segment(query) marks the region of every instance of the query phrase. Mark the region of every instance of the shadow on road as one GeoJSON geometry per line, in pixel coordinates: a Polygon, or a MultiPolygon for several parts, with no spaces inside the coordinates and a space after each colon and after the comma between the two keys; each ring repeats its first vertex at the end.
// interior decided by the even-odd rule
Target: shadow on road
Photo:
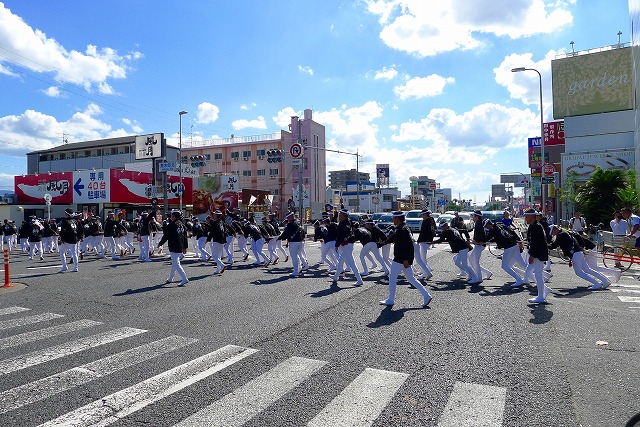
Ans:
{"type": "Polygon", "coordinates": [[[133,289],[128,289],[124,292],[113,294],[113,296],[125,296],[152,291],[160,289],[178,288],[181,286],[177,285],[170,286],[166,284],[160,284],[141,288],[133,289]]]}
{"type": "Polygon", "coordinates": [[[585,287],[579,287],[572,289],[553,289],[553,295],[558,298],[581,298],[592,294],[594,292],[585,287]]]}
{"type": "MultiPolygon", "coordinates": [[[[393,310],[393,306],[386,306],[381,312],[376,320],[366,325],[369,328],[376,328],[384,326],[388,326],[401,320],[406,312],[416,310],[426,310],[421,307],[409,308],[405,308],[397,310],[393,310]]],[[[427,310],[431,307],[426,307],[427,310]]]]}
{"type": "Polygon", "coordinates": [[[553,316],[553,312],[547,309],[547,304],[538,304],[530,308],[533,318],[529,320],[529,323],[534,324],[544,324],[549,322],[553,316]]]}
{"type": "Polygon", "coordinates": [[[332,294],[336,293],[346,288],[343,288],[339,287],[337,282],[332,281],[329,287],[329,288],[321,290],[316,292],[312,292],[307,294],[308,295],[312,298],[319,298],[331,295],[332,294]]]}

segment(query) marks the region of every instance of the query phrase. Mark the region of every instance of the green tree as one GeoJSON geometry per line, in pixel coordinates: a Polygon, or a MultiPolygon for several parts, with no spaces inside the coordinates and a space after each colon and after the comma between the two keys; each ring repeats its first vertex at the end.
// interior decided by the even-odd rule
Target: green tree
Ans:
{"type": "Polygon", "coordinates": [[[445,211],[461,211],[461,207],[455,202],[453,201],[449,201],[445,206],[445,211]]]}
{"type": "MultiPolygon", "coordinates": [[[[608,170],[597,168],[586,184],[577,190],[575,201],[580,208],[580,212],[588,219],[589,223],[594,224],[602,223],[608,224],[612,216],[612,212],[620,208],[622,203],[623,196],[626,202],[633,198],[633,194],[628,187],[635,187],[635,177],[632,185],[629,181],[630,175],[623,171],[614,169],[608,170]]],[[[637,194],[635,194],[635,200],[637,204],[637,194]]]]}
{"type": "Polygon", "coordinates": [[[629,206],[629,207],[633,208],[637,206],[639,202],[638,192],[635,184],[636,182],[636,176],[635,171],[630,169],[625,172],[627,185],[623,188],[618,190],[616,194],[619,200],[619,207],[629,206]]]}

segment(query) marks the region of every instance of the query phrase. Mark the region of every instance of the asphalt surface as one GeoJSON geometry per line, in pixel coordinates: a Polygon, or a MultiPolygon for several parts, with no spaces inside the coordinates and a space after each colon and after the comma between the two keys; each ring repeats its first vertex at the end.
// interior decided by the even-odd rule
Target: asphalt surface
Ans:
{"type": "MultiPolygon", "coordinates": [[[[0,426],[37,426],[230,345],[257,351],[223,369],[195,380],[134,410],[114,416],[113,425],[169,426],[180,422],[231,393],[240,400],[223,400],[223,412],[237,415],[279,390],[279,394],[237,425],[256,426],[300,426],[309,423],[364,372],[391,372],[404,378],[398,389],[378,390],[389,395],[372,422],[352,425],[397,426],[443,426],[456,408],[452,395],[462,385],[477,385],[480,409],[466,409],[467,419],[456,425],[553,426],[620,426],[640,408],[639,330],[640,284],[633,270],[606,291],[591,292],[564,262],[554,258],[552,285],[554,292],[545,305],[529,305],[526,300],[536,293],[534,287],[511,290],[512,279],[500,269],[500,260],[485,251],[481,260],[495,275],[474,288],[458,279],[447,244],[429,251],[429,262],[436,273],[426,286],[435,299],[423,310],[419,293],[401,280],[394,307],[378,306],[389,290],[380,271],[367,276],[363,287],[354,287],[351,274],[334,285],[319,260],[318,244],[306,242],[311,268],[299,278],[289,278],[290,264],[281,262],[268,268],[251,266],[253,259],[237,262],[221,276],[213,275],[214,267],[187,256],[183,264],[191,281],[185,287],[164,283],[170,268],[170,260],[158,256],[151,264],[136,261],[137,252],[118,261],[85,256],[78,273],[57,273],[60,262],[57,254],[47,254],[44,261],[30,259],[15,251],[11,253],[11,271],[15,289],[0,289],[0,311],[16,306],[30,310],[0,315],[0,426]],[[99,360],[174,335],[191,339],[179,348],[145,357],[142,352],[125,355],[127,362],[72,388],[66,376],[51,390],[67,389],[12,409],[10,389],[21,387],[21,396],[48,388],[37,381],[99,360]],[[31,353],[118,328],[136,328],[131,336],[102,345],[92,346],[16,371],[31,353]],[[84,319],[101,322],[83,329],[9,347],[2,347],[11,336],[84,319]],[[320,364],[309,376],[287,388],[269,377],[261,377],[289,359],[320,364]],[[47,313],[65,316],[22,326],[4,322],[47,313]],[[261,378],[273,387],[248,390],[250,398],[240,392],[261,378]],[[495,403],[499,413],[488,410],[495,403]],[[483,392],[491,397],[482,401],[483,392]]],[[[376,396],[346,395],[348,404],[370,407],[381,400],[376,396]]],[[[128,397],[139,402],[145,394],[136,388],[128,397]]]]}

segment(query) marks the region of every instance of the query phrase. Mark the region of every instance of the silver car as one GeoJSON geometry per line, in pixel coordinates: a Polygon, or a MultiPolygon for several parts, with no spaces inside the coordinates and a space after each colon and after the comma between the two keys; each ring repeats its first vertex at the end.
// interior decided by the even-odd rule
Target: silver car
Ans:
{"type": "Polygon", "coordinates": [[[405,215],[407,227],[413,232],[420,232],[422,224],[421,210],[409,210],[405,215]]]}

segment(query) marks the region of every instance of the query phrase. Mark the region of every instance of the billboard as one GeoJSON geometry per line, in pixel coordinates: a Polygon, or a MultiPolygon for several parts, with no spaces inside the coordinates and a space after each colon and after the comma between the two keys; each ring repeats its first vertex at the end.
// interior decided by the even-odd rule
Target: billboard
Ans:
{"type": "Polygon", "coordinates": [[[110,169],[99,169],[97,170],[86,170],[73,172],[73,203],[106,203],[110,202],[110,169]]]}
{"type": "Polygon", "coordinates": [[[388,186],[389,184],[390,171],[389,164],[377,164],[376,167],[376,173],[377,185],[380,186],[388,186]]]}
{"type": "Polygon", "coordinates": [[[52,172],[50,173],[20,176],[20,175],[14,177],[14,190],[16,194],[17,203],[25,203],[44,204],[44,194],[50,194],[52,197],[51,204],[71,204],[73,201],[73,176],[72,172],[52,172]]]}
{"type": "Polygon", "coordinates": [[[211,213],[218,209],[224,212],[225,209],[232,209],[238,206],[238,175],[216,175],[212,176],[205,176],[194,179],[194,187],[192,191],[193,214],[202,215],[211,213]]]}
{"type": "Polygon", "coordinates": [[[599,52],[566,57],[566,58],[552,60],[552,75],[553,115],[554,119],[560,119],[565,117],[626,110],[633,109],[632,59],[631,48],[618,48],[599,52]]]}
{"type": "Polygon", "coordinates": [[[164,134],[160,133],[155,134],[136,136],[135,143],[135,156],[136,160],[141,160],[158,158],[162,156],[162,144],[164,134]]]}
{"type": "MultiPolygon", "coordinates": [[[[565,143],[564,121],[555,121],[543,124],[544,138],[544,142],[545,146],[564,145],[565,143]]],[[[538,146],[539,144],[539,138],[535,138],[538,140],[538,146]]]]}
{"type": "Polygon", "coordinates": [[[563,155],[562,160],[562,170],[565,175],[571,172],[577,174],[580,180],[587,180],[598,167],[605,170],[612,169],[618,169],[624,171],[634,168],[635,162],[635,153],[633,149],[625,150],[563,155]]]}
{"type": "MultiPolygon", "coordinates": [[[[110,178],[110,195],[112,203],[135,203],[148,204],[151,198],[149,192],[152,187],[152,174],[147,172],[141,172],[115,169],[111,169],[110,178]]],[[[179,203],[179,176],[167,176],[167,195],[168,203],[175,204],[179,203]]],[[[183,199],[183,204],[191,204],[192,200],[192,195],[193,179],[189,177],[183,177],[183,184],[185,188],[183,199]]],[[[157,199],[162,199],[162,193],[156,193],[157,199]]]]}

